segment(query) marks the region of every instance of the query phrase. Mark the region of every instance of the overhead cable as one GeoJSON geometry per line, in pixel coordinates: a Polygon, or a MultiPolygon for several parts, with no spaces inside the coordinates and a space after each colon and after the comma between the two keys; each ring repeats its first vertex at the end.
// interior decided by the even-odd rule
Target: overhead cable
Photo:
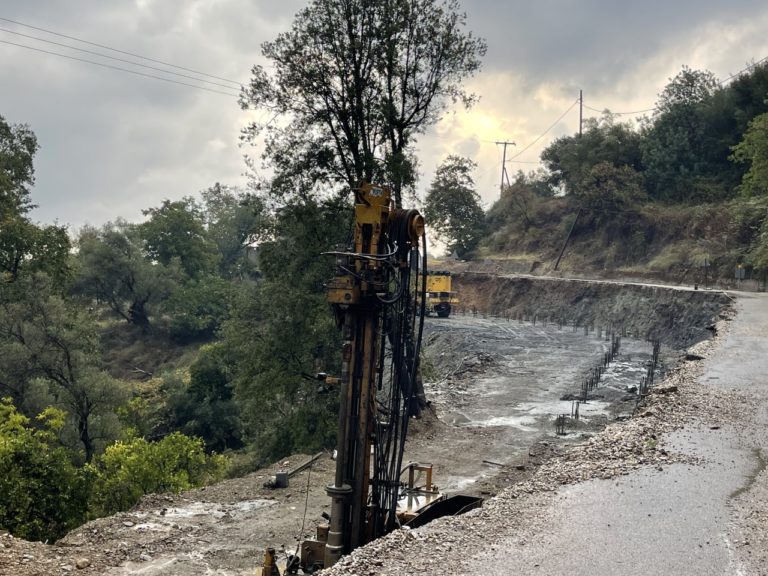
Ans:
{"type": "Polygon", "coordinates": [[[168,70],[161,68],[139,63],[126,59],[119,58],[94,51],[76,47],[70,45],[49,40],[35,36],[25,34],[4,28],[0,28],[0,32],[3,32],[42,42],[89,54],[144,68],[180,77],[189,79],[208,84],[225,88],[231,90],[233,87],[229,85],[216,82],[197,77],[168,70]]]}
{"type": "Polygon", "coordinates": [[[76,37],[60,33],[47,29],[27,24],[0,16],[0,21],[4,21],[64,38],[111,51],[122,54],[163,65],[215,79],[231,83],[239,87],[242,83],[233,80],[210,74],[197,70],[191,69],[149,57],[126,51],[76,37]]]}
{"type": "Polygon", "coordinates": [[[162,81],[176,84],[209,92],[221,94],[237,98],[238,94],[234,92],[227,92],[175,80],[124,68],[64,54],[8,41],[0,39],[0,43],[6,44],[51,55],[91,64],[102,67],[162,81]]]}
{"type": "Polygon", "coordinates": [[[568,112],[570,112],[579,101],[579,99],[576,99],[569,108],[565,110],[557,120],[553,123],[542,133],[538,137],[509,159],[511,161],[518,157],[534,145],[540,140],[566,116],[568,112]]]}

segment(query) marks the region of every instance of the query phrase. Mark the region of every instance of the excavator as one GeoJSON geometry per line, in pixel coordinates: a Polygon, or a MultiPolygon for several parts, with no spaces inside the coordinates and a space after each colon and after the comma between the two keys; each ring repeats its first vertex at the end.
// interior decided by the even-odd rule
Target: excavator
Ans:
{"type": "MultiPolygon", "coordinates": [[[[288,557],[284,574],[310,574],[333,565],[344,555],[406,523],[414,524],[422,512],[447,501],[432,482],[432,466],[415,463],[403,464],[403,456],[409,421],[427,406],[419,369],[419,358],[427,301],[426,244],[424,219],[417,210],[395,208],[390,189],[365,182],[355,193],[354,227],[351,245],[347,250],[325,253],[336,259],[336,273],[327,286],[327,298],[342,336],[342,360],[340,377],[323,376],[325,383],[339,386],[338,431],[334,482],[325,489],[331,500],[330,517],[317,527],[316,537],[299,543],[300,553],[288,557]]],[[[267,548],[264,559],[262,576],[279,575],[274,548],[267,548]]],[[[453,506],[467,506],[463,499],[453,506]]]]}

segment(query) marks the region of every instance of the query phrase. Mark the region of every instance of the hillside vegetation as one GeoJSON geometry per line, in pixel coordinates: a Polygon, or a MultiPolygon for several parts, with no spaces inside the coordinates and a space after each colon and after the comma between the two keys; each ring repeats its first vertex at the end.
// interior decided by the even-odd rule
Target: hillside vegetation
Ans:
{"type": "Polygon", "coordinates": [[[768,263],[768,63],[762,63],[723,86],[709,73],[684,68],[661,92],[653,116],[641,118],[638,126],[623,122],[606,110],[600,118],[586,120],[583,133],[559,138],[544,150],[541,158],[547,170],[526,174],[519,172],[484,218],[485,235],[475,243],[475,256],[513,258],[543,262],[542,270],[551,270],[572,226],[573,230],[560,269],[583,272],[608,270],[640,273],[693,282],[708,278],[733,278],[736,266],[744,267],[746,278],[765,279],[768,263]]]}

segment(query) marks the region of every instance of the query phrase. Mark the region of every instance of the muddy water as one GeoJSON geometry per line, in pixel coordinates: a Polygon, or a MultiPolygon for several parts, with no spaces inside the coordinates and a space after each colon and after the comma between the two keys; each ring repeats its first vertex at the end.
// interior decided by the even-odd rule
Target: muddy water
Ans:
{"type": "MultiPolygon", "coordinates": [[[[586,335],[583,329],[546,324],[467,316],[453,316],[447,319],[429,318],[427,328],[427,355],[442,378],[426,383],[427,392],[441,420],[453,428],[449,433],[458,435],[453,454],[434,454],[433,460],[443,459],[441,487],[448,492],[466,489],[478,479],[494,474],[498,468],[484,460],[502,464],[510,464],[527,452],[530,446],[542,440],[556,441],[554,420],[557,414],[571,414],[575,407],[574,401],[560,399],[566,395],[578,395],[584,376],[600,363],[604,354],[610,347],[610,339],[593,331],[586,335]],[[461,439],[461,430],[480,441],[463,443],[461,439]]],[[[634,401],[620,401],[628,396],[628,389],[639,385],[651,353],[650,343],[624,337],[619,354],[604,373],[599,387],[590,392],[589,402],[579,405],[580,420],[567,428],[567,438],[579,439],[584,432],[634,408],[634,401]]],[[[422,448],[421,459],[430,457],[429,448],[422,448]]]]}

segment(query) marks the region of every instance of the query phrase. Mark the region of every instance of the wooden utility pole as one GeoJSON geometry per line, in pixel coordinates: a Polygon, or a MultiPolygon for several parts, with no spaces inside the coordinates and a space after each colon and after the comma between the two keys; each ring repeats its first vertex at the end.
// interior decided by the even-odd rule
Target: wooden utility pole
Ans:
{"type": "Polygon", "coordinates": [[[501,175],[500,192],[500,196],[503,191],[504,183],[506,178],[507,185],[509,185],[509,180],[508,175],[506,169],[506,153],[508,145],[515,145],[515,142],[509,141],[496,141],[495,144],[498,145],[503,145],[503,154],[501,175]]]}
{"type": "Polygon", "coordinates": [[[583,136],[582,135],[583,107],[583,92],[580,88],[579,105],[579,137],[583,136]]]}

